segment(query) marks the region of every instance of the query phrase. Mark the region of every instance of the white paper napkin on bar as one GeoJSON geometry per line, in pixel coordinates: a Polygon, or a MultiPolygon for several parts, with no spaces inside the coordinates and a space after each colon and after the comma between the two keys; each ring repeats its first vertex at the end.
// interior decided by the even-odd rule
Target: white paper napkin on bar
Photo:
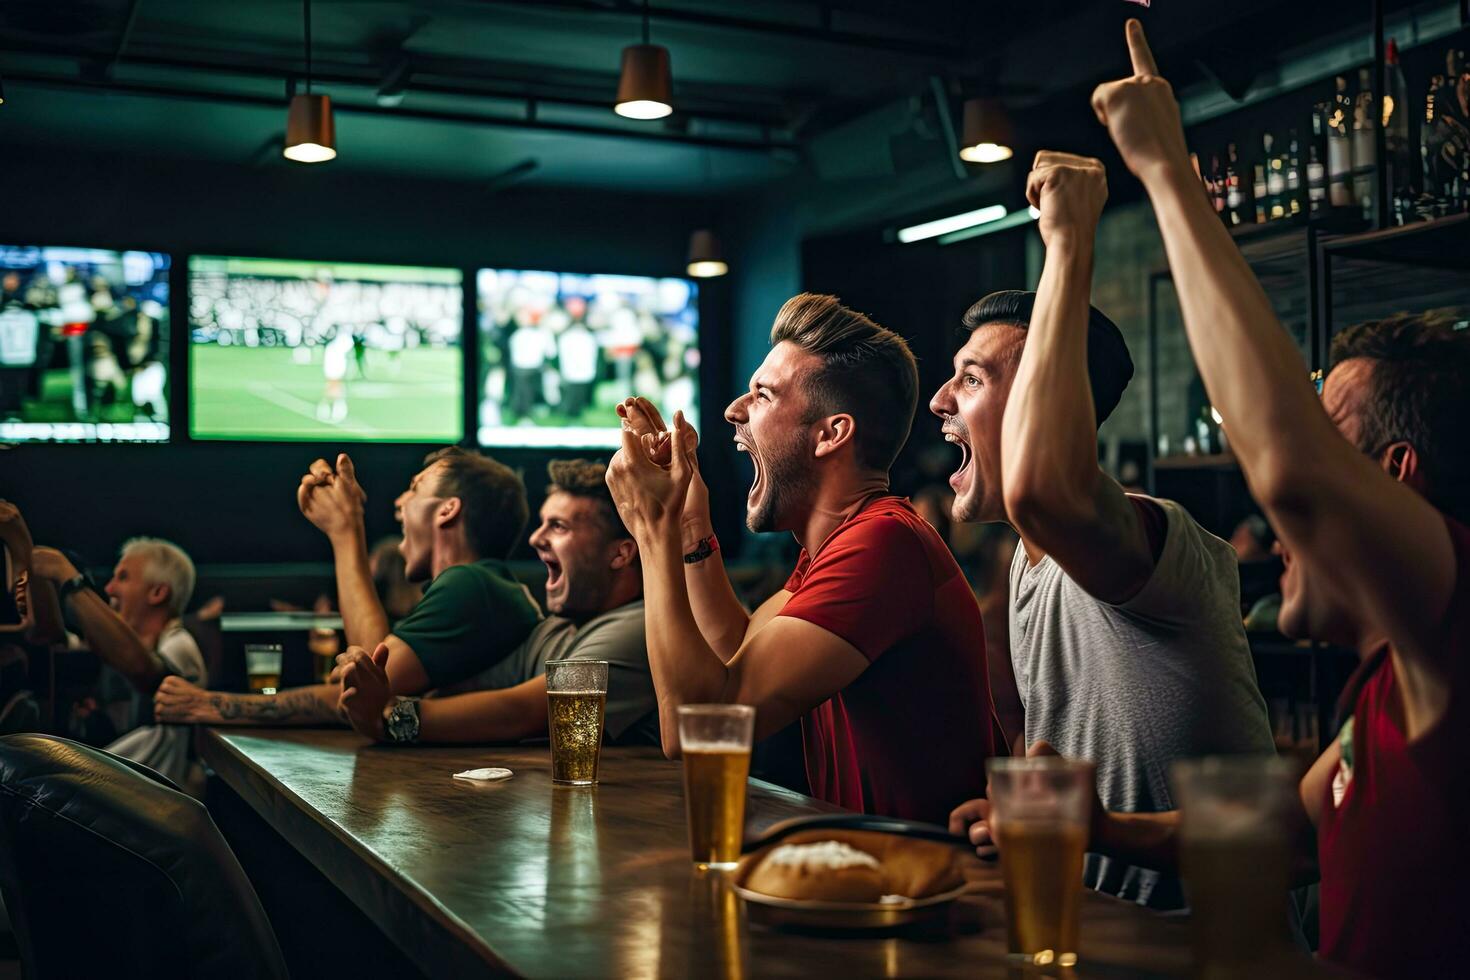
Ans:
{"type": "Polygon", "coordinates": [[[503,768],[479,768],[453,773],[453,778],[474,781],[497,781],[510,778],[513,774],[511,770],[503,768]]]}

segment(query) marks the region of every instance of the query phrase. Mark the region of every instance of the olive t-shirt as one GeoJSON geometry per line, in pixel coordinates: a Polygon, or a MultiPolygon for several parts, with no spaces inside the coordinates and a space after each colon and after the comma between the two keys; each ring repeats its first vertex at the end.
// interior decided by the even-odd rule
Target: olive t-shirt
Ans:
{"type": "Polygon", "coordinates": [[[421,599],[391,632],[414,650],[428,677],[431,689],[446,686],[473,676],[503,659],[526,638],[542,617],[527,588],[516,580],[503,561],[485,559],[473,563],[448,567],[431,582],[421,599]]]}

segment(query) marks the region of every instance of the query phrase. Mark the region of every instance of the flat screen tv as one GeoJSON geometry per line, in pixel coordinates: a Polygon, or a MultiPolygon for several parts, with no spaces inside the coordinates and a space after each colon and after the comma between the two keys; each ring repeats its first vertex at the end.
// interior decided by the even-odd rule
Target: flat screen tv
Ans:
{"type": "Polygon", "coordinates": [[[0,441],[102,442],[107,441],[166,441],[169,437],[168,400],[169,256],[159,253],[82,248],[0,245],[0,441]]]}
{"type": "Polygon", "coordinates": [[[460,270],[288,260],[194,256],[189,261],[190,433],[195,439],[222,440],[457,442],[463,437],[462,276],[460,270]]]}
{"type": "Polygon", "coordinates": [[[649,397],[670,418],[680,408],[694,425],[698,425],[699,322],[696,284],[686,279],[482,269],[477,274],[481,360],[477,374],[480,390],[478,442],[487,447],[613,448],[620,444],[620,426],[613,407],[631,393],[649,397]]]}

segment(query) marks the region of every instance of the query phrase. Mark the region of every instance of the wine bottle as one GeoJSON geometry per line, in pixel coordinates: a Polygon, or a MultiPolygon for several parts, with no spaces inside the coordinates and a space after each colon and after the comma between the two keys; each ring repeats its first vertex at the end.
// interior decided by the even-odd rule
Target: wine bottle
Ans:
{"type": "Polygon", "coordinates": [[[1275,137],[1269,132],[1265,132],[1262,137],[1263,165],[1265,169],[1266,191],[1266,214],[1268,221],[1284,217],[1286,213],[1284,204],[1285,176],[1281,155],[1275,151],[1275,137]]]}
{"type": "Polygon", "coordinates": [[[1246,210],[1240,172],[1237,148],[1233,142],[1227,145],[1227,160],[1225,173],[1226,191],[1226,220],[1229,225],[1237,226],[1246,222],[1246,210]]]}
{"type": "Polygon", "coordinates": [[[1253,181],[1252,186],[1255,208],[1255,223],[1262,224],[1269,219],[1268,188],[1264,165],[1259,163],[1253,166],[1253,181]]]}
{"type": "Polygon", "coordinates": [[[1309,207],[1311,215],[1319,216],[1327,210],[1327,170],[1326,166],[1328,119],[1331,110],[1330,103],[1324,102],[1315,105],[1311,116],[1312,132],[1308,147],[1308,156],[1306,169],[1309,207]]]}
{"type": "Polygon", "coordinates": [[[1212,203],[1217,214],[1224,218],[1227,205],[1226,198],[1226,183],[1221,171],[1220,162],[1218,155],[1212,155],[1208,184],[1210,188],[1212,203]]]}
{"type": "Polygon", "coordinates": [[[1288,216],[1300,214],[1304,209],[1301,168],[1300,145],[1297,130],[1291,127],[1288,136],[1287,153],[1285,157],[1286,187],[1286,208],[1288,216]]]}
{"type": "Polygon", "coordinates": [[[1399,53],[1394,38],[1387,41],[1386,57],[1385,88],[1381,117],[1385,135],[1385,165],[1388,170],[1388,186],[1391,197],[1391,217],[1395,224],[1403,224],[1412,219],[1418,176],[1413,170],[1413,161],[1409,141],[1407,84],[1399,60],[1399,53]]]}
{"type": "Polygon", "coordinates": [[[1375,187],[1377,163],[1376,124],[1371,74],[1369,68],[1360,68],[1359,73],[1359,89],[1354,104],[1351,150],[1352,154],[1353,196],[1365,219],[1373,220],[1376,191],[1375,187]]]}
{"type": "Polygon", "coordinates": [[[1353,115],[1352,101],[1347,92],[1347,80],[1339,75],[1335,81],[1335,92],[1331,104],[1331,110],[1327,120],[1327,162],[1329,185],[1329,200],[1332,207],[1348,207],[1353,204],[1352,181],[1352,147],[1349,134],[1353,115]]]}
{"type": "Polygon", "coordinates": [[[1448,126],[1441,120],[1440,101],[1446,90],[1444,74],[1436,74],[1431,77],[1425,99],[1425,112],[1422,120],[1420,148],[1424,187],[1416,205],[1416,212],[1421,219],[1427,220],[1441,215],[1446,199],[1446,176],[1450,165],[1441,157],[1448,126]]]}

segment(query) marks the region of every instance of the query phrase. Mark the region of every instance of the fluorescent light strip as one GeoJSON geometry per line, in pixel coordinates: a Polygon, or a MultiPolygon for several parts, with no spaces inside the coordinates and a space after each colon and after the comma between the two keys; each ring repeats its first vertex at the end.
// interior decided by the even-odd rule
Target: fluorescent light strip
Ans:
{"type": "Polygon", "coordinates": [[[1034,207],[1026,210],[1014,212],[999,219],[980,226],[972,227],[942,235],[937,244],[946,245],[1020,226],[1035,220],[1039,217],[1039,212],[1034,207]]]}
{"type": "Polygon", "coordinates": [[[897,233],[898,241],[906,244],[924,240],[996,222],[1006,218],[1008,209],[999,204],[900,229],[897,233]]]}

